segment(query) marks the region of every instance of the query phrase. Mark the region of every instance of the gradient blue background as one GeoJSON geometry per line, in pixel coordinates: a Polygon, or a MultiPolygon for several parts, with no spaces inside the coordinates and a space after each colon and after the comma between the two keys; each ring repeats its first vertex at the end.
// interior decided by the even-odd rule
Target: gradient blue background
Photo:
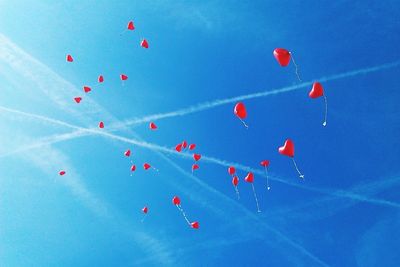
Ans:
{"type": "MultiPolygon", "coordinates": [[[[146,122],[115,133],[171,148],[184,139],[196,143],[198,153],[258,168],[260,159],[271,159],[270,173],[275,177],[322,191],[316,192],[271,180],[272,189],[267,193],[264,177],[256,175],[255,184],[262,212],[257,215],[251,187],[240,180],[241,200],[237,201],[225,166],[200,161],[200,169],[192,178],[190,174],[191,160],[92,135],[16,152],[46,137],[72,132],[69,128],[0,110],[0,266],[398,266],[400,262],[400,196],[400,151],[399,66],[375,72],[324,83],[329,104],[328,127],[321,127],[324,108],[322,99],[312,100],[307,97],[309,88],[245,101],[248,111],[248,130],[232,115],[233,103],[196,113],[155,121],[160,129],[151,133],[146,122]],[[295,141],[297,163],[306,176],[306,181],[300,181],[289,159],[278,154],[277,149],[288,136],[295,141]],[[131,149],[135,163],[149,162],[160,170],[144,172],[141,168],[131,177],[129,170],[130,163],[122,154],[127,148],[131,149]],[[189,218],[200,222],[200,230],[190,229],[171,202],[172,195],[179,195],[189,218]],[[141,207],[149,205],[149,215],[142,224],[141,207]],[[59,169],[66,169],[67,175],[58,177],[59,169]]],[[[84,127],[95,127],[101,119],[108,125],[144,115],[171,111],[199,103],[298,84],[292,65],[282,69],[271,55],[274,48],[285,47],[293,51],[304,81],[311,81],[320,77],[398,61],[400,57],[400,1],[117,1],[0,1],[0,106],[53,118],[84,127]],[[104,74],[105,83],[95,89],[78,106],[72,100],[85,84],[94,85],[99,74],[104,74]],[[119,35],[129,20],[134,20],[137,30],[119,35]],[[141,37],[148,38],[150,48],[146,50],[138,46],[141,37]],[[129,78],[122,87],[118,75],[125,72],[129,78]],[[72,54],[75,60],[71,65],[65,62],[66,53],[72,54]],[[10,53],[9,46],[20,47],[10,53]]],[[[247,173],[239,171],[240,179],[247,173]]]]}

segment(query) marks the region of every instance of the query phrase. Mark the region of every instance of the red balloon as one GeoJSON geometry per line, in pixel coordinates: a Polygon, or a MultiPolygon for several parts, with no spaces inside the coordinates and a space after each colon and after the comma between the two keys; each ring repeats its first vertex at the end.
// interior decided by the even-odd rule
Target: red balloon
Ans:
{"type": "Polygon", "coordinates": [[[234,109],[234,114],[241,119],[245,119],[247,116],[247,114],[245,106],[242,102],[238,102],[235,106],[234,109]]]}
{"type": "Polygon", "coordinates": [[[184,140],[182,143],[182,147],[185,148],[187,147],[187,142],[184,140]]]}
{"type": "Polygon", "coordinates": [[[75,97],[74,99],[76,103],[80,103],[82,99],[81,97],[75,97]]]}
{"type": "Polygon", "coordinates": [[[181,152],[182,150],[182,143],[181,143],[177,145],[176,145],[175,149],[176,151],[181,152]]]}
{"type": "Polygon", "coordinates": [[[147,163],[144,163],[143,166],[144,169],[147,170],[151,167],[151,165],[147,163]]]}
{"type": "Polygon", "coordinates": [[[147,40],[145,39],[143,39],[140,44],[142,47],[147,49],[148,47],[149,49],[149,45],[147,40]]]}
{"type": "Polygon", "coordinates": [[[180,200],[178,196],[174,196],[172,200],[172,203],[175,205],[180,205],[181,201],[180,203],[180,200]]]}
{"type": "Polygon", "coordinates": [[[200,154],[193,154],[193,157],[195,161],[196,161],[200,160],[201,156],[200,154]]]}
{"type": "Polygon", "coordinates": [[[67,173],[63,170],[62,169],[59,173],[60,176],[62,176],[66,174],[67,173]]]}
{"type": "Polygon", "coordinates": [[[148,213],[148,207],[146,206],[142,208],[142,212],[146,214],[148,213]]]}
{"type": "Polygon", "coordinates": [[[131,172],[134,172],[136,170],[136,166],[135,165],[131,165],[131,169],[130,167],[131,172]]]}
{"type": "Polygon", "coordinates": [[[189,150],[194,150],[196,146],[195,144],[190,144],[189,146],[189,150]]]}
{"type": "Polygon", "coordinates": [[[150,122],[149,127],[151,130],[156,130],[157,128],[156,124],[154,122],[150,122]]]}
{"type": "Polygon", "coordinates": [[[192,171],[199,169],[199,165],[197,164],[193,164],[192,167],[192,171]]]}
{"type": "Polygon", "coordinates": [[[69,53],[66,57],[66,61],[69,62],[73,62],[73,59],[71,55],[69,53]]]}
{"type": "Polygon", "coordinates": [[[199,224],[196,220],[195,222],[192,222],[191,225],[192,228],[197,229],[199,228],[199,224]]]}
{"type": "Polygon", "coordinates": [[[284,67],[288,65],[290,63],[291,55],[289,51],[283,48],[276,48],[273,52],[273,54],[275,58],[282,67],[284,67]]]}
{"type": "Polygon", "coordinates": [[[104,77],[101,75],[99,75],[98,80],[99,83],[102,83],[104,81],[104,77]]]}
{"type": "Polygon", "coordinates": [[[133,21],[129,21],[127,25],[127,29],[130,30],[134,30],[135,28],[133,21]]]}
{"type": "Polygon", "coordinates": [[[270,161],[268,160],[264,160],[260,162],[260,165],[264,167],[268,167],[270,163],[270,161]]]}
{"type": "Polygon", "coordinates": [[[246,175],[245,180],[245,181],[249,183],[253,183],[254,179],[254,174],[250,172],[246,175]]]}
{"type": "Polygon", "coordinates": [[[235,174],[236,171],[235,168],[236,167],[230,166],[228,168],[228,173],[231,175],[235,174]]]}
{"type": "Polygon", "coordinates": [[[124,154],[127,158],[128,157],[131,155],[131,151],[129,149],[125,151],[124,154]]]}
{"type": "Polygon", "coordinates": [[[121,80],[124,81],[128,79],[128,76],[124,74],[121,74],[120,77],[121,80]]]}
{"type": "Polygon", "coordinates": [[[284,144],[283,146],[279,147],[279,153],[286,156],[290,157],[294,157],[294,143],[289,139],[287,139],[284,144]]]}
{"type": "Polygon", "coordinates": [[[87,93],[91,91],[91,88],[88,86],[84,86],[83,88],[85,93],[87,93]]]}
{"type": "Polygon", "coordinates": [[[309,93],[309,97],[312,98],[316,98],[320,97],[324,95],[324,93],[322,85],[318,82],[314,82],[311,90],[309,93]]]}
{"type": "Polygon", "coordinates": [[[235,175],[232,179],[232,184],[235,186],[237,186],[239,181],[239,178],[236,176],[235,175]]]}
{"type": "Polygon", "coordinates": [[[101,120],[101,122],[99,122],[99,128],[104,128],[104,124],[101,120]]]}

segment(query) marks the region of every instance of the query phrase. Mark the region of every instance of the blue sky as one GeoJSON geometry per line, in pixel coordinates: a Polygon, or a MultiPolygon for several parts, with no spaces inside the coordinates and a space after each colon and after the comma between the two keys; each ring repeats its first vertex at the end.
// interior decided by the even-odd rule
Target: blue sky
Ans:
{"type": "Polygon", "coordinates": [[[399,152],[400,111],[398,107],[400,56],[399,18],[400,4],[396,1],[336,1],[332,2],[262,1],[95,1],[0,1],[0,266],[397,266],[400,261],[397,249],[400,244],[399,152]],[[279,66],[271,54],[275,47],[284,47],[292,51],[299,66],[303,83],[297,81],[292,63],[286,69],[279,66]],[[183,140],[196,143],[196,152],[202,154],[199,171],[191,175],[191,153],[174,153],[171,148],[183,140]],[[304,181],[299,180],[290,159],[279,155],[276,149],[289,137],[296,145],[296,160],[305,177],[304,181]],[[311,82],[321,80],[329,103],[328,126],[322,127],[324,107],[323,99],[308,99],[311,82]],[[171,202],[173,195],[179,195],[190,221],[200,221],[200,230],[191,229],[171,202]],[[138,165],[148,162],[158,169],[145,172],[140,168],[130,177],[130,161],[122,155],[127,148],[132,149],[132,160],[138,165]],[[248,131],[232,113],[237,100],[244,101],[248,112],[248,131]],[[255,186],[262,213],[257,213],[251,186],[242,181],[248,170],[255,172],[255,186]],[[238,201],[226,168],[232,163],[238,168],[240,197],[238,201]],[[271,190],[267,191],[263,170],[258,164],[263,159],[270,159],[271,190]],[[105,82],[86,95],[82,92],[82,85],[94,85],[99,74],[104,75],[105,82]],[[120,35],[129,20],[135,21],[136,30],[120,35]],[[149,40],[150,48],[146,50],[138,46],[141,38],[149,40]],[[141,207],[149,206],[149,214],[142,224],[141,207]],[[158,131],[148,130],[149,120],[158,124],[158,131]],[[85,98],[78,106],[72,99],[79,94],[85,98]],[[129,78],[122,86],[119,73],[126,73],[129,78]],[[65,54],[72,54],[75,62],[65,63],[65,54]],[[97,129],[98,121],[105,121],[105,130],[97,129]],[[68,171],[65,176],[58,176],[60,168],[68,171]]]}

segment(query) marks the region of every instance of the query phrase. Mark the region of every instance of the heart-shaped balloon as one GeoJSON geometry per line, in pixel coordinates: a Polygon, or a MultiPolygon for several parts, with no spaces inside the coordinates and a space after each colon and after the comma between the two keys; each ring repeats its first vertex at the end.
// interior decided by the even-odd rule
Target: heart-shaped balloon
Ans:
{"type": "Polygon", "coordinates": [[[129,21],[127,27],[128,30],[134,30],[135,29],[133,21],[129,21]]]}
{"type": "Polygon", "coordinates": [[[250,172],[246,175],[245,180],[245,181],[249,183],[253,183],[254,179],[254,174],[250,172]]]}
{"type": "Polygon", "coordinates": [[[196,220],[196,222],[192,222],[191,225],[192,228],[197,229],[199,228],[199,224],[196,220]]]}
{"type": "Polygon", "coordinates": [[[172,200],[172,203],[175,205],[180,205],[181,202],[178,196],[174,196],[172,200]]]}
{"type": "Polygon", "coordinates": [[[59,173],[60,176],[62,176],[66,174],[67,173],[63,170],[62,169],[59,173]]]}
{"type": "Polygon", "coordinates": [[[193,157],[195,161],[196,161],[200,160],[201,156],[200,154],[194,154],[193,157]]]}
{"type": "Polygon", "coordinates": [[[234,110],[234,114],[241,119],[245,119],[247,117],[247,113],[245,105],[241,102],[239,102],[235,105],[234,110]]]}
{"type": "Polygon", "coordinates": [[[149,127],[152,131],[153,130],[157,129],[157,127],[155,123],[154,122],[150,122],[149,127]]]}
{"type": "Polygon", "coordinates": [[[264,167],[268,167],[270,162],[268,161],[270,160],[264,160],[260,162],[260,165],[264,167]]]}
{"type": "Polygon", "coordinates": [[[236,167],[230,166],[228,168],[228,173],[231,175],[235,174],[236,171],[235,168],[236,167]]]}
{"type": "Polygon", "coordinates": [[[316,98],[320,97],[324,95],[324,93],[322,85],[318,82],[314,82],[311,90],[309,93],[309,97],[312,98],[316,98]]]}
{"type": "Polygon", "coordinates": [[[149,45],[147,40],[145,39],[142,40],[140,45],[144,48],[147,48],[145,49],[149,48],[149,45]]]}
{"type": "Polygon", "coordinates": [[[182,143],[182,147],[185,148],[187,147],[187,142],[184,140],[182,143]]]}
{"type": "Polygon", "coordinates": [[[199,169],[199,165],[197,164],[193,164],[192,167],[192,171],[199,169]]]}
{"type": "Polygon", "coordinates": [[[82,99],[81,97],[75,97],[74,99],[76,103],[80,103],[82,99]]]}
{"type": "Polygon", "coordinates": [[[121,80],[124,81],[128,79],[128,76],[124,74],[121,74],[120,77],[121,80]]]}
{"type": "Polygon", "coordinates": [[[73,62],[73,60],[72,56],[68,54],[66,57],[66,60],[69,62],[73,62]]]}
{"type": "Polygon", "coordinates": [[[99,83],[102,83],[104,81],[104,77],[101,75],[99,75],[98,80],[99,83]]]}
{"type": "Polygon", "coordinates": [[[284,144],[283,146],[279,147],[279,153],[286,156],[290,157],[294,157],[294,143],[289,139],[287,139],[284,144]]]}
{"type": "Polygon", "coordinates": [[[125,151],[124,154],[127,158],[128,157],[131,155],[131,151],[129,149],[125,151]]]}
{"type": "Polygon", "coordinates": [[[181,143],[177,145],[176,145],[175,149],[177,152],[181,152],[182,150],[182,144],[181,143]]]}
{"type": "Polygon", "coordinates": [[[146,206],[142,208],[142,212],[146,214],[147,214],[148,210],[148,207],[146,206]]]}
{"type": "Polygon", "coordinates": [[[91,91],[91,88],[88,86],[84,86],[83,88],[85,93],[87,93],[91,91]]]}
{"type": "Polygon", "coordinates": [[[104,122],[101,121],[99,124],[99,128],[104,128],[104,122]]]}
{"type": "Polygon", "coordinates": [[[133,172],[136,170],[136,166],[135,165],[131,165],[131,169],[130,167],[132,173],[133,172]]]}
{"type": "Polygon", "coordinates": [[[284,67],[288,65],[290,61],[291,57],[291,55],[289,51],[283,48],[276,48],[273,52],[273,54],[275,58],[282,67],[284,67]]]}
{"type": "Polygon", "coordinates": [[[235,186],[237,186],[239,181],[239,178],[236,176],[235,175],[232,179],[232,184],[235,186]]]}
{"type": "Polygon", "coordinates": [[[143,166],[144,170],[148,170],[151,166],[150,164],[146,163],[144,163],[143,166]]]}
{"type": "Polygon", "coordinates": [[[194,150],[196,146],[195,144],[190,144],[189,146],[189,150],[194,150]]]}

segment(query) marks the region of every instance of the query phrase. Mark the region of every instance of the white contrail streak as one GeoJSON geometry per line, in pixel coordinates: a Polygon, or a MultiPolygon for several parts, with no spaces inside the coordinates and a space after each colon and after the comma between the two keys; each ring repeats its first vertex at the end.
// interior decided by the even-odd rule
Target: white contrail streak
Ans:
{"type": "MultiPolygon", "coordinates": [[[[183,152],[178,152],[170,148],[130,138],[123,137],[118,135],[99,130],[80,127],[58,120],[39,115],[28,113],[21,111],[0,106],[0,110],[29,117],[50,123],[63,126],[84,132],[102,136],[112,139],[139,146],[140,147],[149,149],[149,150],[172,154],[186,158],[192,158],[191,154],[183,152]]],[[[271,179],[285,184],[317,193],[366,202],[378,205],[383,205],[398,208],[400,208],[400,204],[382,199],[372,198],[355,193],[342,190],[324,189],[302,185],[297,183],[292,182],[273,176],[271,179]]],[[[221,166],[233,166],[238,169],[245,171],[250,171],[261,176],[265,176],[265,173],[261,170],[255,169],[238,163],[230,162],[203,155],[202,160],[206,162],[217,164],[221,166]]],[[[63,140],[68,138],[64,135],[63,140]]],[[[70,134],[77,135],[74,132],[70,134]]],[[[0,155],[1,158],[4,155],[0,155]]]]}

